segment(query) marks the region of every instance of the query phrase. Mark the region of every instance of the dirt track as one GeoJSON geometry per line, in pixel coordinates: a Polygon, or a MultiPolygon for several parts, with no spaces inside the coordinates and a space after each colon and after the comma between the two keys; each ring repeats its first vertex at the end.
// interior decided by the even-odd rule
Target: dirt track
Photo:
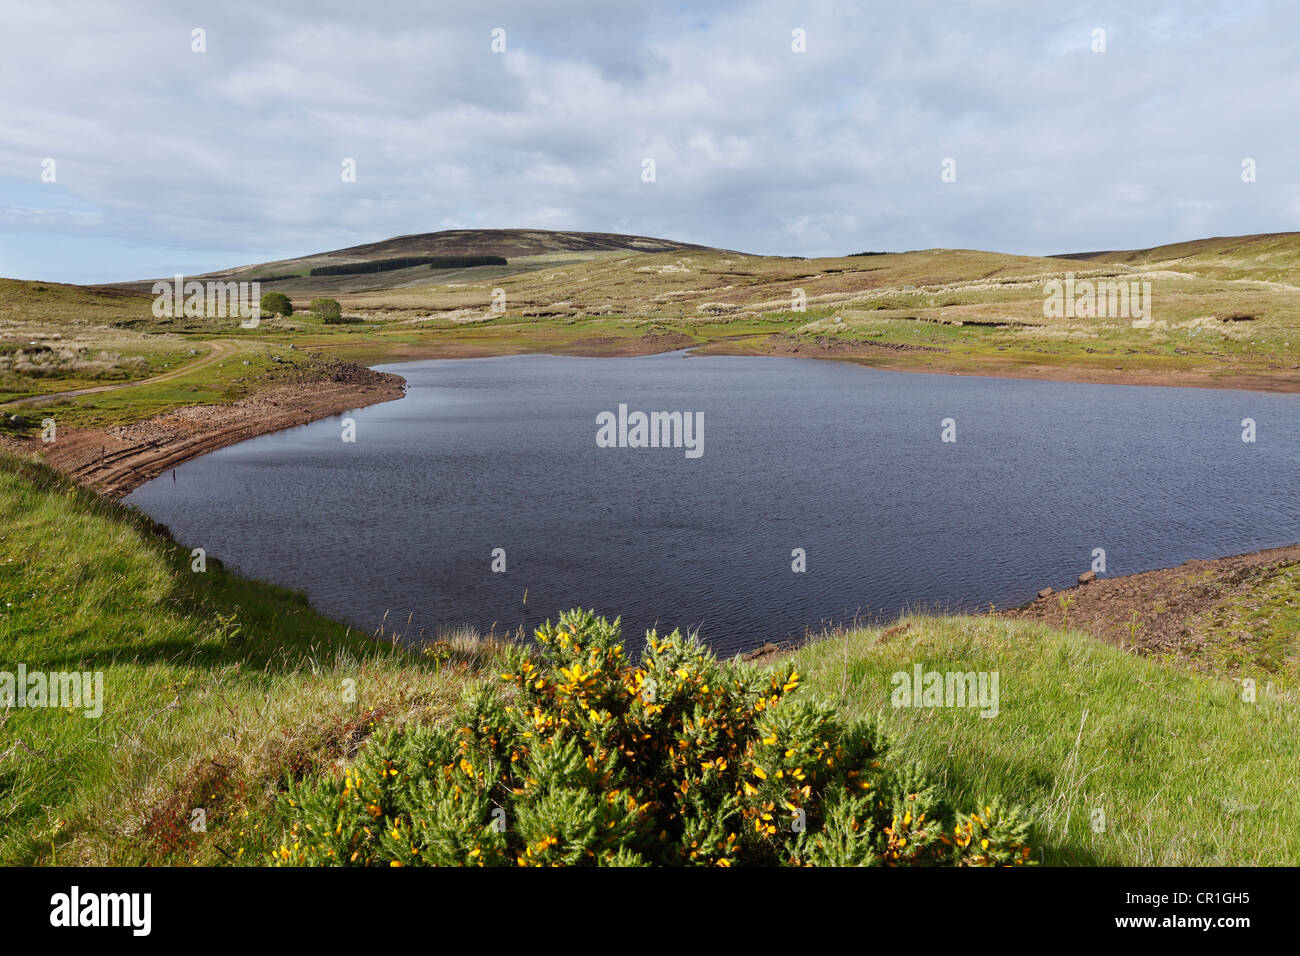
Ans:
{"type": "Polygon", "coordinates": [[[95,386],[61,392],[44,394],[4,402],[0,404],[7,407],[16,407],[35,404],[43,404],[62,399],[165,382],[191,373],[201,369],[234,352],[236,347],[228,342],[214,340],[203,343],[211,347],[209,353],[181,367],[159,375],[139,380],[95,386]]]}

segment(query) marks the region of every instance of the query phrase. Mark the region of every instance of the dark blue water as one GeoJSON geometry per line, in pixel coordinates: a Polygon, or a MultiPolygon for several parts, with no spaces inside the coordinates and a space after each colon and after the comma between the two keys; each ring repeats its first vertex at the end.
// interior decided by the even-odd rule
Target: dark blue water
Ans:
{"type": "Polygon", "coordinates": [[[320,610],[369,631],[384,618],[411,637],[461,623],[512,628],[579,604],[622,619],[630,637],[651,626],[695,628],[719,651],[731,652],[802,634],[806,628],[918,607],[956,609],[1023,604],[1042,586],[1070,586],[1102,547],[1112,576],[1300,541],[1300,397],[1229,391],[1108,386],[896,373],[819,360],[671,355],[609,360],[540,356],[418,362],[386,367],[410,382],[406,399],[355,411],[356,443],[341,441],[341,415],[212,453],[154,481],[129,497],[190,547],[201,547],[246,574],[303,590],[320,610]],[[704,413],[704,454],[692,460],[681,449],[596,447],[598,413],[628,408],[704,413]],[[1241,420],[1256,420],[1258,441],[1243,443],[1241,420]],[[956,419],[956,443],[940,441],[944,418],[956,419]],[[806,573],[791,571],[794,548],[806,549],[806,573]],[[490,570],[496,547],[506,549],[506,573],[490,570]]]}

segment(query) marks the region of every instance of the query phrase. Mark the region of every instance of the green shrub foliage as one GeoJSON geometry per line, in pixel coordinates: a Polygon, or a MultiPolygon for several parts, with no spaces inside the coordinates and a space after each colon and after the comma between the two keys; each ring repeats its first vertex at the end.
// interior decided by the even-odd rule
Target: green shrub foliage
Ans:
{"type": "Polygon", "coordinates": [[[270,858],[279,865],[1017,865],[1028,862],[1027,827],[1018,811],[990,802],[973,813],[954,813],[917,766],[894,766],[878,720],[845,724],[830,706],[795,698],[801,678],[789,665],[772,672],[720,661],[693,637],[649,633],[639,664],[627,663],[618,625],[589,612],[571,610],[537,631],[537,647],[510,651],[503,687],[483,684],[467,697],[452,727],[413,728],[374,738],[341,776],[290,785],[282,804],[289,826],[270,858]]]}
{"type": "Polygon", "coordinates": [[[310,310],[328,324],[338,323],[342,321],[342,312],[341,305],[336,299],[328,298],[316,298],[311,301],[310,310]]]}
{"type": "Polygon", "coordinates": [[[277,314],[288,317],[293,315],[293,307],[287,295],[279,292],[268,292],[261,295],[260,306],[263,313],[277,314]]]}

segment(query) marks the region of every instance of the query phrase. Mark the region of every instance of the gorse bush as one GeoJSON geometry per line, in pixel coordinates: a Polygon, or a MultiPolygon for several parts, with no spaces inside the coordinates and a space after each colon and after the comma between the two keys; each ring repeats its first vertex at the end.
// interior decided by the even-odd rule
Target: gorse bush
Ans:
{"type": "Polygon", "coordinates": [[[877,721],[842,723],[829,706],[793,698],[801,680],[792,667],[773,673],[719,661],[693,637],[649,633],[639,664],[626,662],[618,625],[588,612],[571,611],[537,631],[538,648],[509,650],[503,688],[482,684],[464,702],[453,727],[409,729],[373,739],[341,777],[292,784],[282,799],[289,826],[271,860],[281,865],[990,865],[1028,862],[1027,827],[1016,812],[991,803],[976,813],[954,814],[916,766],[893,767],[877,721]]]}

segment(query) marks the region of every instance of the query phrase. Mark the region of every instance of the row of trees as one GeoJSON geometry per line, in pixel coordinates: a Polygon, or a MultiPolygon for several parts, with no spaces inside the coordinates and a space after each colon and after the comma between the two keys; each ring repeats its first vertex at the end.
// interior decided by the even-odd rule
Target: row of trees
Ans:
{"type": "Polygon", "coordinates": [[[465,256],[431,256],[394,258],[316,267],[311,269],[309,274],[314,277],[338,275],[348,275],[383,272],[423,265],[428,265],[433,269],[464,268],[487,265],[508,265],[506,258],[496,255],[469,255],[465,256]]]}

